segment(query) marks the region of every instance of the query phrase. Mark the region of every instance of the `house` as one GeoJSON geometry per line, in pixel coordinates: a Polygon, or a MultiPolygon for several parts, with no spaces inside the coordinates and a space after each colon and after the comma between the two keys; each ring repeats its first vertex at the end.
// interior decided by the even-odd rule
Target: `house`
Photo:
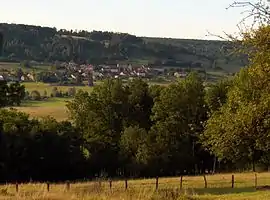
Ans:
{"type": "Polygon", "coordinates": [[[174,76],[178,78],[183,78],[187,76],[187,73],[185,72],[176,72],[175,71],[174,76]]]}

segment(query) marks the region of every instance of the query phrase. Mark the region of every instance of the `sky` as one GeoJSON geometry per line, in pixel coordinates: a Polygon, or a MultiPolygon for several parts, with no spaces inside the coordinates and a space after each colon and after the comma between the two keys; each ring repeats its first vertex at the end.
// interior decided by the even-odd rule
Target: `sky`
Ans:
{"type": "Polygon", "coordinates": [[[121,32],[133,34],[138,36],[161,37],[177,38],[198,39],[213,39],[213,37],[207,36],[208,32],[218,35],[222,35],[224,31],[227,33],[233,34],[238,32],[237,25],[243,16],[240,8],[235,8],[225,9],[235,0],[1,0],[0,23],[13,23],[37,25],[68,29],[86,30],[90,31],[95,30],[121,32]]]}

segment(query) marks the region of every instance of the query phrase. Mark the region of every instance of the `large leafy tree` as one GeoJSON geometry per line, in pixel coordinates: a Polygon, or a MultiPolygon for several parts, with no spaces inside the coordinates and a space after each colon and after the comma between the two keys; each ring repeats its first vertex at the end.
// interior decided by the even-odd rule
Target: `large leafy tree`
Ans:
{"type": "Polygon", "coordinates": [[[240,71],[240,72],[234,79],[231,88],[228,93],[228,99],[221,109],[213,114],[207,123],[204,135],[205,138],[204,143],[211,151],[221,159],[229,159],[238,163],[242,160],[244,164],[252,163],[253,169],[255,171],[255,163],[260,160],[261,156],[269,152],[268,146],[269,130],[268,122],[269,120],[268,107],[269,103],[270,81],[269,55],[270,27],[266,25],[245,34],[244,33],[243,43],[249,50],[249,58],[251,62],[250,66],[240,71]]]}
{"type": "Polygon", "coordinates": [[[156,173],[160,173],[179,170],[183,172],[185,170],[190,171],[195,170],[194,165],[196,162],[196,153],[199,152],[199,145],[197,145],[197,140],[198,134],[203,130],[203,123],[206,118],[206,109],[204,105],[204,89],[202,80],[197,74],[191,73],[186,79],[175,84],[172,84],[162,90],[160,96],[155,101],[152,119],[154,123],[150,131],[144,150],[140,152],[140,156],[141,162],[146,163],[152,167],[152,171],[156,173]],[[181,161],[185,160],[185,164],[181,161]]]}

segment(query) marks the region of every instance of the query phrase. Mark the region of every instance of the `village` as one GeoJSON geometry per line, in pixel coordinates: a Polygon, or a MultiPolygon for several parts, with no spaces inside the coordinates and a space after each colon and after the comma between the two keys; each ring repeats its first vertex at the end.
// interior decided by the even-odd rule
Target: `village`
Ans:
{"type": "Polygon", "coordinates": [[[184,68],[168,68],[156,66],[135,65],[129,64],[122,64],[98,65],[84,64],[80,65],[73,62],[66,63],[59,63],[55,65],[46,68],[37,66],[35,68],[36,63],[28,63],[27,66],[21,64],[15,69],[9,70],[11,69],[0,67],[0,80],[5,80],[8,82],[40,82],[56,84],[61,85],[83,85],[86,81],[88,86],[93,86],[95,81],[101,81],[105,79],[112,78],[118,78],[123,80],[127,80],[138,77],[149,80],[160,79],[168,79],[183,78],[187,76],[188,70],[184,68]]]}

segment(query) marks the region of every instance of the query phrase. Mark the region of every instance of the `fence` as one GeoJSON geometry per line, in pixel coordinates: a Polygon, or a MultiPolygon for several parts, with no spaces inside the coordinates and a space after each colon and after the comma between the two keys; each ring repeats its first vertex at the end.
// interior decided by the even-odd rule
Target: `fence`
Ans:
{"type": "MultiPolygon", "coordinates": [[[[43,190],[48,192],[52,191],[56,186],[59,190],[60,186],[64,191],[68,191],[72,190],[81,191],[97,190],[102,191],[113,191],[121,190],[123,191],[131,189],[146,188],[154,190],[165,189],[179,189],[181,190],[194,188],[203,190],[213,188],[219,189],[224,188],[228,189],[229,188],[233,189],[238,188],[252,188],[257,189],[264,188],[270,181],[270,173],[255,174],[251,173],[245,174],[232,174],[210,175],[206,175],[193,177],[189,176],[183,176],[171,178],[163,178],[157,177],[154,179],[145,179],[135,180],[131,179],[119,180],[101,180],[101,179],[94,181],[82,183],[72,183],[68,181],[64,184],[42,183],[34,184],[36,189],[42,186],[43,190]]],[[[16,188],[15,189],[16,192],[20,192],[21,189],[25,191],[25,184],[20,184],[16,183],[15,185],[9,185],[8,189],[16,188]]]]}

